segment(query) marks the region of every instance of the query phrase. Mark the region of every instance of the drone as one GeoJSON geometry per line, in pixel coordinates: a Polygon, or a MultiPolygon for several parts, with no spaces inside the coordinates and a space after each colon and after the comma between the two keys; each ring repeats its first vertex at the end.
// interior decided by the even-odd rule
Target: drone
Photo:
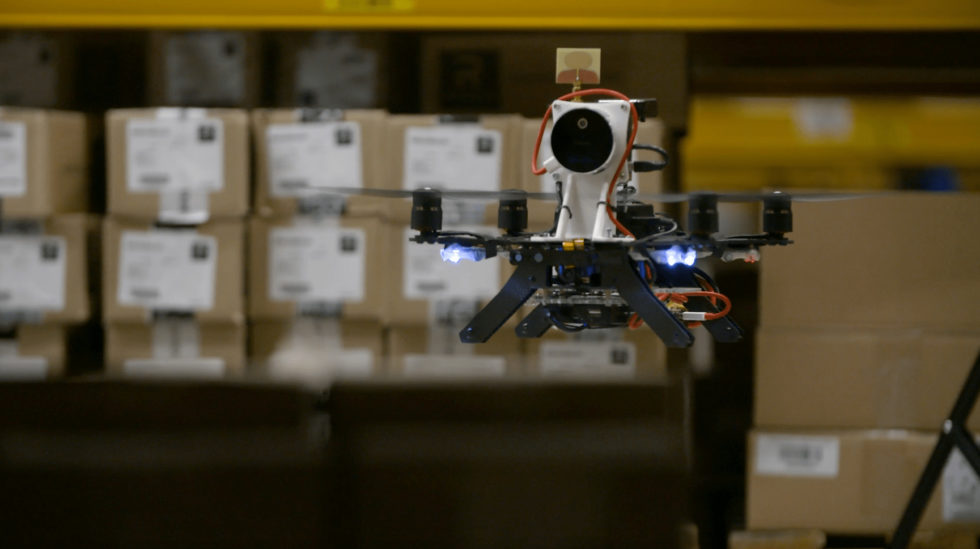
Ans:
{"type": "Polygon", "coordinates": [[[668,152],[657,146],[634,143],[639,124],[656,113],[656,99],[632,99],[612,89],[577,89],[554,100],[546,111],[539,130],[530,168],[536,175],[548,174],[555,183],[555,193],[535,193],[521,190],[471,191],[420,188],[416,190],[316,188],[323,192],[411,198],[411,242],[442,246],[441,255],[446,262],[479,261],[505,255],[516,269],[500,290],[458,334],[463,343],[484,343],[529,302],[535,307],[514,328],[520,338],[539,338],[552,328],[566,332],[610,328],[640,329],[644,323],[669,347],[689,347],[695,340],[691,330],[702,325],[718,342],[734,342],[742,338],[742,331],[728,315],[733,305],[707,273],[695,266],[697,262],[711,257],[726,261],[758,261],[761,247],[791,245],[785,234],[792,232],[792,195],[780,192],[758,194],[684,193],[668,195],[640,195],[631,183],[633,172],[663,170],[668,164],[668,152]],[[442,199],[499,199],[497,224],[502,233],[494,235],[443,229],[442,199]],[[719,235],[719,201],[762,201],[762,233],[742,235],[719,235]],[[553,227],[541,232],[528,231],[528,200],[557,200],[553,227]],[[682,202],[689,204],[686,229],[665,213],[654,210],[653,202],[682,202]],[[551,156],[538,165],[538,152],[549,121],[551,156]],[[638,151],[656,152],[658,160],[634,160],[638,151]],[[583,97],[602,97],[598,102],[582,102],[583,97]]]}
{"type": "Polygon", "coordinates": [[[636,100],[609,89],[586,89],[563,95],[551,103],[541,124],[530,169],[536,174],[549,174],[556,184],[557,206],[554,227],[544,232],[527,232],[527,199],[543,197],[523,191],[499,192],[498,225],[503,234],[493,236],[442,229],[442,198],[467,196],[475,193],[449,193],[428,187],[412,191],[411,226],[415,243],[442,245],[441,255],[446,261],[482,260],[506,254],[516,269],[499,292],[458,334],[465,343],[484,343],[533,298],[534,308],[517,324],[516,333],[521,338],[538,338],[553,327],[565,332],[648,325],[668,347],[689,347],[695,340],[690,330],[701,324],[719,342],[739,341],[743,331],[728,317],[732,304],[707,274],[695,266],[697,260],[713,256],[726,261],[757,261],[760,246],[783,246],[793,242],[784,236],[792,230],[791,197],[778,192],[763,196],[763,234],[719,236],[718,200],[745,199],[745,195],[728,196],[711,193],[688,194],[689,212],[687,230],[648,203],[638,200],[629,184],[633,171],[657,171],[667,166],[667,153],[661,147],[634,143],[638,126],[656,106],[655,99],[636,100]],[[552,124],[550,139],[553,155],[538,166],[537,154],[549,120],[552,124]],[[659,161],[631,160],[634,151],[656,151],[659,161]],[[575,100],[587,96],[601,96],[608,99],[589,103],[575,100]]]}

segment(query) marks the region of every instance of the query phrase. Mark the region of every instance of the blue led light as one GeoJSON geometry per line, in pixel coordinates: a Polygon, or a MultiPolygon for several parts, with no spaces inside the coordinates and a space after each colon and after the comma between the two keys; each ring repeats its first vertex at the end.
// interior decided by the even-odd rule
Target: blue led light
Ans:
{"type": "Polygon", "coordinates": [[[686,248],[678,246],[673,246],[664,250],[657,250],[653,252],[653,257],[656,262],[660,264],[665,264],[671,267],[678,264],[683,264],[687,266],[693,266],[697,257],[696,251],[692,248],[686,248]]]}
{"type": "Polygon", "coordinates": [[[486,258],[486,249],[479,247],[469,247],[463,246],[457,243],[453,243],[448,245],[439,252],[443,260],[453,264],[457,264],[462,260],[467,260],[476,262],[486,258]]]}

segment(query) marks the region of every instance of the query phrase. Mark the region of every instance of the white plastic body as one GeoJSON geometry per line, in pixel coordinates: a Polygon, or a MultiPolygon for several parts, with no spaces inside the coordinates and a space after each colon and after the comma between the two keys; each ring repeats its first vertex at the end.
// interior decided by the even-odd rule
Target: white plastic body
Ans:
{"type": "MultiPolygon", "coordinates": [[[[609,186],[613,181],[613,175],[626,151],[631,111],[627,101],[612,101],[597,103],[581,103],[565,101],[555,101],[552,105],[553,118],[555,123],[568,113],[576,109],[587,109],[602,115],[610,126],[613,136],[612,151],[604,163],[593,172],[582,173],[569,170],[553,157],[546,159],[543,165],[554,180],[562,182],[563,198],[555,235],[539,239],[545,241],[566,241],[576,239],[589,239],[596,241],[631,240],[629,237],[616,236],[616,229],[606,211],[605,200],[609,186]]],[[[630,176],[628,162],[616,178],[616,182],[628,180],[630,176]]],[[[615,193],[609,206],[615,208],[615,193]]]]}

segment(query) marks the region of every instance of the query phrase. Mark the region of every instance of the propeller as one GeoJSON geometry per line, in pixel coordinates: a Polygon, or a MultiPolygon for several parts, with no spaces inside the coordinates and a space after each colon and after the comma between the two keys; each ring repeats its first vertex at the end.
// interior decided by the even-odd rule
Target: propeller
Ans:
{"type": "Polygon", "coordinates": [[[864,192],[844,192],[822,193],[775,191],[765,192],[752,191],[740,192],[722,192],[722,193],[699,191],[700,192],[648,194],[640,193],[631,195],[630,198],[647,202],[672,203],[686,202],[708,196],[714,196],[718,202],[740,203],[749,202],[760,202],[777,197],[787,198],[794,202],[824,202],[868,198],[892,194],[888,191],[864,192]]]}
{"type": "MultiPolygon", "coordinates": [[[[515,199],[524,198],[538,200],[555,200],[555,193],[528,192],[514,189],[494,191],[458,190],[433,188],[427,188],[423,190],[437,192],[442,198],[451,199],[498,200],[505,199],[515,199]]],[[[418,190],[361,188],[353,187],[337,187],[304,185],[296,188],[324,194],[359,195],[386,198],[413,198],[418,190]]]]}

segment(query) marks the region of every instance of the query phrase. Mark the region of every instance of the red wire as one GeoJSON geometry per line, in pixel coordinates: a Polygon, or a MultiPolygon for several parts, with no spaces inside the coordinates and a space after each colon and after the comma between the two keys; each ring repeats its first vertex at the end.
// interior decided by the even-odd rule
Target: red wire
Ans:
{"type": "MultiPolygon", "coordinates": [[[[695,291],[691,292],[668,294],[657,294],[656,297],[661,300],[676,297],[678,301],[685,302],[688,297],[706,297],[711,299],[713,303],[715,299],[720,299],[724,304],[724,308],[720,311],[713,313],[705,313],[705,321],[710,321],[719,319],[727,315],[730,311],[732,307],[731,303],[728,297],[718,292],[712,291],[695,291]]],[[[628,327],[633,330],[637,329],[644,323],[637,313],[633,313],[628,322],[628,327]]],[[[700,322],[691,324],[687,327],[692,328],[700,326],[700,322]]]]}
{"type": "MultiPolygon", "coordinates": [[[[567,100],[577,97],[595,95],[604,95],[614,97],[625,101],[629,104],[631,109],[632,127],[624,154],[620,161],[607,190],[606,199],[606,211],[609,218],[620,232],[635,239],[635,235],[631,232],[617,220],[610,205],[613,190],[621,172],[628,158],[638,130],[639,121],[637,111],[635,106],[626,95],[614,90],[599,88],[572,92],[561,96],[556,100],[567,100]]],[[[533,174],[540,175],[546,173],[546,168],[538,168],[538,153],[546,126],[551,116],[552,110],[550,104],[542,120],[536,140],[533,152],[531,169],[533,174]]]]}

